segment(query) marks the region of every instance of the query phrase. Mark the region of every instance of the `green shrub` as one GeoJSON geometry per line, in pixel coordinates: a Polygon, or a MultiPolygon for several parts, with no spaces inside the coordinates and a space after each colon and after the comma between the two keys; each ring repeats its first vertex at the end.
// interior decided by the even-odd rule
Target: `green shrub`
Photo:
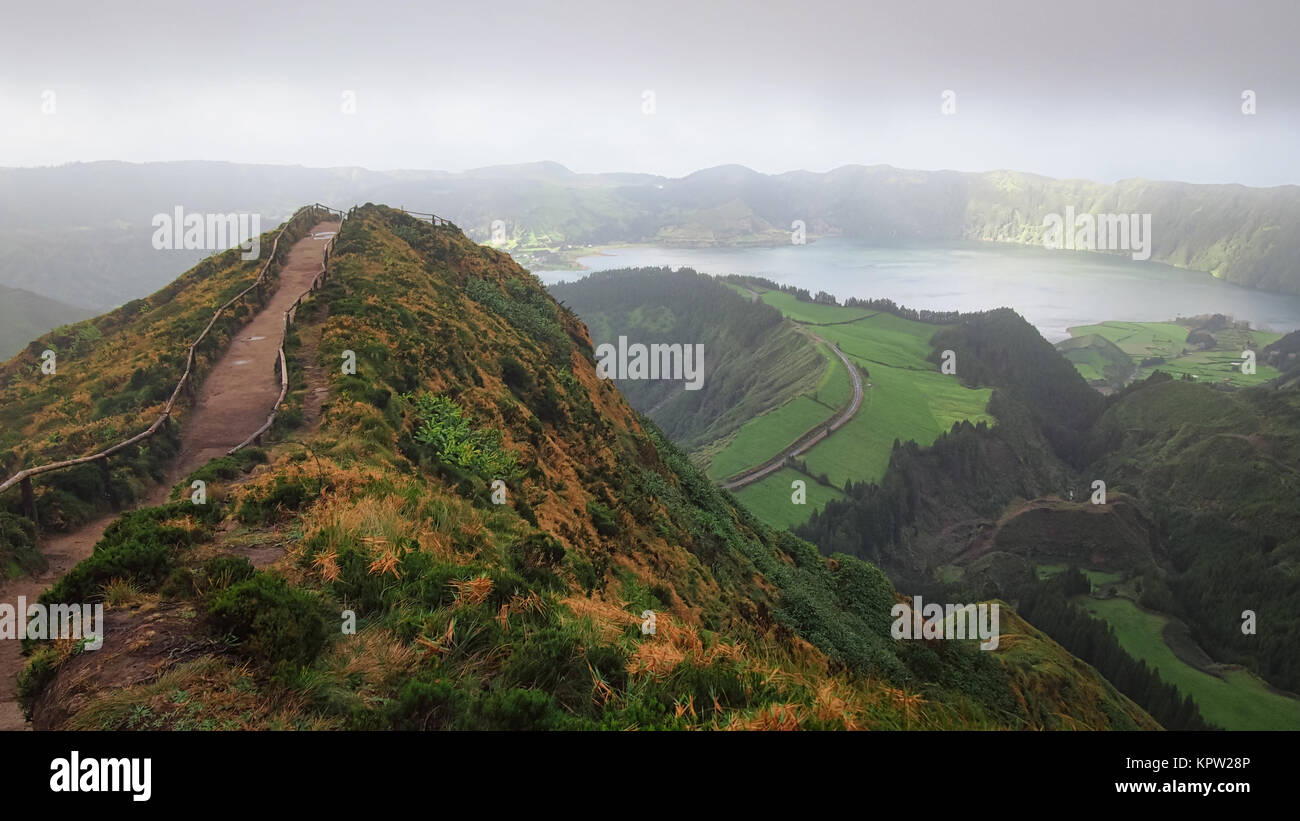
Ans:
{"type": "MultiPolygon", "coordinates": [[[[18,701],[26,719],[30,720],[35,701],[48,684],[54,679],[60,663],[58,649],[52,644],[45,643],[33,650],[26,665],[18,676],[17,685],[18,701]]],[[[75,650],[74,655],[81,651],[75,650]]]]}
{"type": "Polygon", "coordinates": [[[496,692],[486,692],[455,683],[446,678],[424,675],[407,681],[394,700],[385,707],[380,726],[396,729],[421,730],[441,729],[506,731],[590,729],[592,724],[565,713],[549,694],[535,690],[511,688],[496,692]]]}
{"type": "Polygon", "coordinates": [[[204,572],[210,589],[216,590],[228,588],[232,585],[252,578],[257,571],[248,558],[242,556],[226,555],[212,558],[205,563],[204,572]]]}
{"type": "Polygon", "coordinates": [[[469,419],[455,402],[445,396],[424,393],[416,397],[406,396],[415,403],[417,429],[414,435],[414,440],[429,447],[440,461],[464,469],[485,480],[513,478],[519,473],[515,455],[504,450],[499,431],[491,429],[472,429],[469,419]]]}
{"type": "Polygon", "coordinates": [[[201,534],[188,528],[161,524],[162,520],[177,513],[176,504],[164,507],[148,508],[125,513],[109,526],[89,557],[77,565],[41,596],[41,601],[47,603],[87,602],[97,595],[104,584],[115,579],[127,580],[141,590],[153,590],[167,578],[175,564],[177,551],[194,543],[201,534]]]}
{"type": "Polygon", "coordinates": [[[618,523],[612,510],[607,506],[596,500],[590,500],[586,507],[588,514],[591,518],[598,533],[603,536],[612,536],[617,534],[619,530],[618,523]]]}
{"type": "Polygon", "coordinates": [[[185,482],[186,487],[191,486],[194,481],[199,480],[209,483],[219,480],[229,480],[250,472],[254,465],[268,462],[266,452],[261,448],[249,447],[236,452],[235,454],[214,459],[191,474],[185,482]]]}
{"type": "Polygon", "coordinates": [[[208,614],[217,630],[238,640],[240,653],[268,666],[311,664],[325,643],[325,626],[316,603],[308,593],[290,586],[282,577],[257,572],[250,578],[234,584],[217,594],[209,608],[208,614]]]}
{"type": "Polygon", "coordinates": [[[531,582],[542,583],[550,583],[556,580],[554,570],[564,560],[566,550],[555,538],[544,532],[535,532],[523,540],[512,543],[507,549],[507,556],[509,567],[531,582]]]}
{"type": "Polygon", "coordinates": [[[307,501],[315,495],[300,480],[278,476],[270,487],[255,491],[244,497],[238,509],[236,516],[241,523],[252,525],[262,525],[275,520],[285,511],[295,511],[301,509],[307,501]]]}
{"type": "Polygon", "coordinates": [[[0,579],[16,576],[20,573],[31,573],[45,569],[46,563],[36,544],[35,526],[30,520],[23,516],[0,511],[0,579]]]}
{"type": "Polygon", "coordinates": [[[500,365],[503,382],[513,390],[525,396],[535,388],[535,382],[531,373],[514,357],[508,355],[500,357],[500,365]]]}
{"type": "Polygon", "coordinates": [[[503,680],[513,687],[550,693],[560,705],[574,713],[592,713],[593,669],[610,685],[620,691],[626,687],[626,658],[621,650],[611,645],[596,645],[584,648],[582,639],[574,626],[553,623],[532,631],[514,648],[503,669],[503,680]]]}

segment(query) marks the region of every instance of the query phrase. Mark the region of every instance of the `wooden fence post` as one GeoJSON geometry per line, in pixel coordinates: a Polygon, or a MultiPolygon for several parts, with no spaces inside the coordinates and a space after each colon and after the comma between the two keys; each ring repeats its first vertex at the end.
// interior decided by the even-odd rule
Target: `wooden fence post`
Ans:
{"type": "Polygon", "coordinates": [[[37,530],[39,530],[39,523],[34,498],[34,491],[30,477],[25,477],[20,481],[21,489],[22,503],[25,515],[30,519],[37,530]]]}
{"type": "Polygon", "coordinates": [[[107,497],[113,510],[116,511],[120,509],[120,502],[113,488],[111,480],[111,473],[108,457],[102,457],[98,462],[107,497]]]}

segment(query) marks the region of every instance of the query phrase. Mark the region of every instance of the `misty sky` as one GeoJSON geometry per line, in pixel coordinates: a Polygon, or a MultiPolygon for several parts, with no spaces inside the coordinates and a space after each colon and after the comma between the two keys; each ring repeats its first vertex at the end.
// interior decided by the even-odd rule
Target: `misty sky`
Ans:
{"type": "Polygon", "coordinates": [[[977,171],[1004,168],[1111,182],[1126,177],[1271,185],[1300,182],[1300,43],[1300,3],[1194,0],[1151,2],[738,2],[389,2],[69,2],[10,3],[0,26],[0,165],[42,165],[108,159],[139,161],[198,159],[309,165],[457,169],[552,159],[578,171],[642,171],[675,176],[733,161],[769,173],[798,169],[822,171],[850,163],[977,171]],[[1244,88],[1258,95],[1255,116],[1241,113],[1244,88]],[[942,91],[956,93],[956,114],[941,114],[942,91]],[[354,92],[356,114],[342,113],[344,91],[354,92]],[[643,112],[645,91],[654,93],[654,113],[643,112]]]}

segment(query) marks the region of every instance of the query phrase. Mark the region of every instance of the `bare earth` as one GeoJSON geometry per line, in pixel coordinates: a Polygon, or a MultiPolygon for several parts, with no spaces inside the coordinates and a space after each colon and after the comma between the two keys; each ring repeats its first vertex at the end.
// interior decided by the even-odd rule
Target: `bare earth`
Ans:
{"type": "MultiPolygon", "coordinates": [[[[296,243],[278,277],[276,290],[268,304],[240,331],[206,377],[181,430],[181,449],[164,482],[152,489],[140,505],[149,506],[163,503],[175,482],[242,442],[265,421],[279,395],[280,381],[275,369],[282,335],[284,311],[307,289],[321,268],[324,248],[330,235],[339,229],[338,222],[321,222],[312,229],[312,234],[296,243]],[[326,233],[319,240],[312,235],[326,233]]],[[[71,532],[50,534],[41,538],[42,551],[50,565],[41,576],[15,579],[0,584],[0,600],[16,606],[21,595],[31,604],[50,585],[90,554],[106,528],[119,514],[109,513],[71,532]]],[[[17,678],[25,663],[18,640],[0,641],[0,730],[27,730],[17,700],[17,678]]]]}

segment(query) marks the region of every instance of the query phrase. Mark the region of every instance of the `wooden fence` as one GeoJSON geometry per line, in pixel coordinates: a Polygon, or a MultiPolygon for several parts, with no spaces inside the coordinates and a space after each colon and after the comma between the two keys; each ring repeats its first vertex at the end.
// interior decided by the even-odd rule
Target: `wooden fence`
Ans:
{"type": "Polygon", "coordinates": [[[291,326],[296,318],[297,309],[308,296],[322,286],[327,276],[330,257],[347,216],[340,210],[316,203],[312,207],[339,214],[340,220],[339,227],[325,246],[321,269],[313,279],[308,290],[299,295],[283,315],[282,339],[279,348],[276,366],[280,375],[281,387],[279,396],[265,422],[250,436],[227,452],[229,456],[251,444],[261,445],[263,437],[273,424],[279,408],[287,395],[289,383],[284,347],[291,326]]]}
{"type": "MultiPolygon", "coordinates": [[[[24,514],[38,525],[32,477],[42,474],[98,461],[107,485],[109,478],[108,459],[114,454],[148,439],[169,424],[172,411],[183,390],[192,393],[195,368],[195,353],[223,312],[254,290],[262,287],[276,259],[279,243],[285,232],[302,213],[312,210],[324,210],[342,215],[341,211],[317,204],[297,209],[276,236],[267,259],[253,283],[218,308],[198,337],[189,345],[185,369],[159,416],[147,429],[124,441],[93,454],[25,469],[18,472],[0,484],[0,495],[18,484],[21,488],[24,514]]],[[[287,388],[287,376],[281,363],[282,383],[287,388]]],[[[284,362],[282,342],[279,361],[284,362]]],[[[333,247],[333,238],[326,252],[333,247]]]]}

